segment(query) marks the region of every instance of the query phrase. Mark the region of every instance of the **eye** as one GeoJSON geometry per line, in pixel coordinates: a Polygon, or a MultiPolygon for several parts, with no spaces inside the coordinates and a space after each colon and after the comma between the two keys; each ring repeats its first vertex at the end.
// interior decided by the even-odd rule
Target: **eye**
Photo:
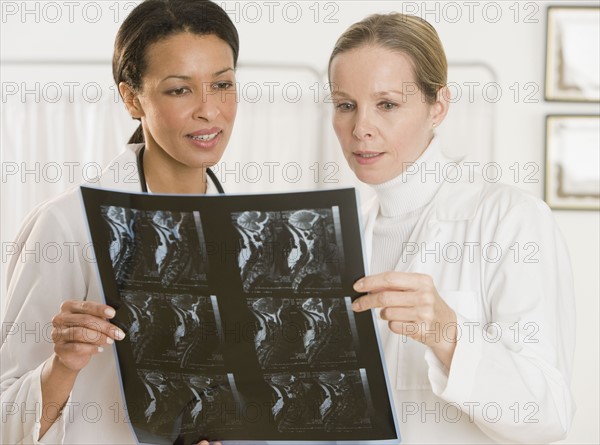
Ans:
{"type": "Polygon", "coordinates": [[[336,109],[343,112],[352,111],[355,107],[355,105],[351,103],[347,102],[343,102],[341,103],[337,103],[335,106],[336,109]]]}
{"type": "Polygon", "coordinates": [[[396,108],[397,108],[397,104],[396,104],[392,102],[384,101],[379,104],[379,106],[385,110],[392,110],[396,108]]]}
{"type": "Polygon", "coordinates": [[[180,96],[192,91],[188,88],[186,87],[182,87],[180,88],[172,89],[168,91],[168,94],[174,96],[180,96]]]}
{"type": "Polygon", "coordinates": [[[216,90],[226,90],[230,89],[234,87],[234,83],[230,81],[221,81],[213,83],[212,88],[216,90]]]}

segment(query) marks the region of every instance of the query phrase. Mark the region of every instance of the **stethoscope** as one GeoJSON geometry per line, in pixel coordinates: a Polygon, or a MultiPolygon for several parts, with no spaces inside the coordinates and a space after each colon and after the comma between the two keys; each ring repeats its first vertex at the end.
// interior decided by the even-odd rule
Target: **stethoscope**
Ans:
{"type": "MultiPolygon", "coordinates": [[[[148,189],[147,187],[143,165],[143,154],[145,149],[144,145],[139,151],[137,155],[137,165],[142,191],[144,193],[148,193],[148,189]]],[[[225,194],[224,190],[220,182],[214,173],[210,168],[206,168],[206,172],[208,176],[215,186],[219,194],[225,194]]]]}

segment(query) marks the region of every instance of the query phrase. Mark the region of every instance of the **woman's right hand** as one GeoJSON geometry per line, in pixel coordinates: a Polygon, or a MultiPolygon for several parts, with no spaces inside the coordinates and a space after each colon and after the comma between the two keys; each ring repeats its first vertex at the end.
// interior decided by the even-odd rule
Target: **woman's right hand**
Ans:
{"type": "Polygon", "coordinates": [[[67,300],[61,304],[60,311],[52,319],[53,329],[51,335],[54,346],[54,355],[45,362],[41,376],[42,396],[43,406],[38,439],[41,439],[51,426],[61,414],[62,409],[67,401],[74,385],[79,372],[90,362],[92,356],[103,351],[102,346],[113,344],[115,340],[120,340],[126,336],[122,331],[107,320],[115,316],[115,310],[109,306],[96,302],[77,300],[67,300]]]}
{"type": "Polygon", "coordinates": [[[115,340],[122,340],[125,336],[124,332],[108,321],[115,316],[115,310],[111,307],[97,302],[77,300],[67,300],[60,306],[60,312],[53,317],[52,321],[53,329],[51,334],[54,345],[54,351],[61,364],[72,371],[77,372],[84,368],[89,362],[92,356],[103,351],[103,346],[113,344],[115,340]]]}

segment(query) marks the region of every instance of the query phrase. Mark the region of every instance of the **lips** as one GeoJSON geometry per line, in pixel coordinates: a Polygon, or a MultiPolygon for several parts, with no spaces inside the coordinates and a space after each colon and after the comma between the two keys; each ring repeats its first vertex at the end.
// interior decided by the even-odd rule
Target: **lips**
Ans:
{"type": "Polygon", "coordinates": [[[206,142],[213,140],[219,133],[218,131],[217,133],[213,133],[204,135],[190,136],[189,137],[194,140],[206,142]]]}
{"type": "Polygon", "coordinates": [[[209,129],[202,129],[192,133],[186,135],[195,145],[201,148],[211,148],[218,142],[219,138],[223,131],[221,128],[214,127],[209,129]]]}
{"type": "Polygon", "coordinates": [[[201,130],[196,131],[187,135],[191,139],[198,141],[206,142],[211,141],[221,133],[224,131],[222,129],[215,127],[212,128],[205,128],[201,130]]]}
{"type": "Polygon", "coordinates": [[[362,158],[368,159],[377,157],[381,155],[383,153],[356,153],[354,154],[362,158]]]}
{"type": "Polygon", "coordinates": [[[352,153],[358,163],[362,165],[366,165],[374,163],[378,161],[384,154],[383,152],[359,151],[357,151],[352,153]]]}

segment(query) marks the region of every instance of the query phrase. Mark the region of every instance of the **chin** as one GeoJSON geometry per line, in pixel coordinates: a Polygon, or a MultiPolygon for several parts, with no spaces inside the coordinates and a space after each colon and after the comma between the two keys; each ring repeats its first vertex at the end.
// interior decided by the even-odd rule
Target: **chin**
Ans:
{"type": "Polygon", "coordinates": [[[376,185],[384,183],[388,180],[384,176],[383,179],[381,173],[373,172],[356,171],[355,169],[354,173],[357,179],[361,182],[368,185],[376,185]]]}
{"type": "Polygon", "coordinates": [[[210,168],[219,163],[223,155],[222,151],[217,152],[207,153],[203,153],[199,156],[193,159],[191,166],[195,168],[210,168]]]}

